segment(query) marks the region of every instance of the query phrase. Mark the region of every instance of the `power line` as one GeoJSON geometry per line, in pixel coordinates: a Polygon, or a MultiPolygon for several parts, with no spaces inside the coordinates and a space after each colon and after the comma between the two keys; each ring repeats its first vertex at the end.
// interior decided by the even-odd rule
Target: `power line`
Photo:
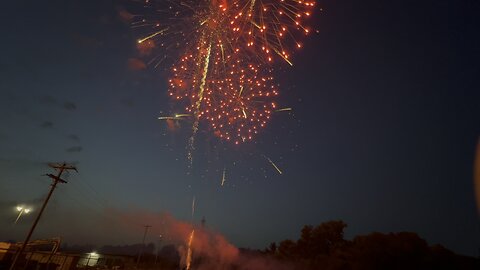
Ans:
{"type": "Polygon", "coordinates": [[[85,189],[88,193],[87,189],[90,189],[92,197],[97,202],[105,207],[109,205],[109,201],[104,198],[94,187],[87,182],[89,181],[83,180],[80,176],[79,181],[74,182],[77,183],[82,187],[86,187],[85,189]]]}

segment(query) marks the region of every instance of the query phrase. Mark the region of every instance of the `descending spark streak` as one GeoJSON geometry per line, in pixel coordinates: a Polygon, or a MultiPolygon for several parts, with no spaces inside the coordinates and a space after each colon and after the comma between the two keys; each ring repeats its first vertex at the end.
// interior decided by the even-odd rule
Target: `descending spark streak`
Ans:
{"type": "Polygon", "coordinates": [[[288,108],[284,108],[276,110],[276,112],[291,111],[292,111],[292,108],[290,107],[286,107],[288,108]]]}
{"type": "Polygon", "coordinates": [[[265,156],[264,156],[271,164],[277,171],[279,174],[283,174],[283,173],[271,159],[265,156]]]}
{"type": "Polygon", "coordinates": [[[189,270],[191,268],[192,252],[192,244],[194,236],[194,229],[192,229],[192,232],[191,232],[189,237],[188,248],[186,262],[186,269],[189,270]]]}
{"type": "Polygon", "coordinates": [[[159,120],[176,120],[179,118],[168,116],[164,117],[158,117],[159,120]]]}
{"type": "Polygon", "coordinates": [[[168,28],[164,28],[166,29],[163,29],[150,35],[138,40],[137,42],[140,44],[141,43],[158,35],[163,33],[164,32],[168,30],[168,28]]]}
{"type": "Polygon", "coordinates": [[[221,187],[222,185],[223,187],[226,180],[226,168],[224,167],[222,179],[221,183],[221,187]]]}
{"type": "Polygon", "coordinates": [[[159,120],[182,120],[182,118],[174,116],[167,116],[163,117],[158,117],[159,120]]]}
{"type": "Polygon", "coordinates": [[[224,50],[223,45],[221,42],[220,45],[222,56],[222,61],[225,65],[225,54],[224,50]]]}
{"type": "Polygon", "coordinates": [[[200,87],[199,88],[198,98],[195,105],[194,118],[194,122],[192,128],[192,134],[189,140],[189,145],[188,158],[191,164],[193,161],[193,156],[194,144],[195,136],[198,130],[199,125],[200,109],[203,98],[204,91],[205,89],[206,80],[208,73],[208,69],[210,60],[211,48],[212,44],[210,41],[207,49],[207,53],[205,57],[203,70],[200,87]]]}
{"type": "Polygon", "coordinates": [[[278,49],[273,48],[275,52],[278,55],[291,66],[293,66],[293,63],[289,60],[288,59],[288,58],[277,50],[278,49]]]}
{"type": "Polygon", "coordinates": [[[176,114],[173,116],[161,116],[156,119],[163,120],[181,120],[185,117],[189,117],[191,115],[187,114],[176,114]]]}

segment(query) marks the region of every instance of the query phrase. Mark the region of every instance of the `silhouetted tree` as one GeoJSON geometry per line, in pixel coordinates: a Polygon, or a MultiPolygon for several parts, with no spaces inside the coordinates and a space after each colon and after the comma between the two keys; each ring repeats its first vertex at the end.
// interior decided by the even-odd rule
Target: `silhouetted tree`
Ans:
{"type": "Polygon", "coordinates": [[[471,257],[459,256],[439,245],[429,247],[426,241],[419,237],[416,233],[406,232],[383,234],[378,232],[356,237],[351,241],[344,240],[344,230],[347,226],[342,220],[326,222],[314,227],[309,225],[303,227],[298,241],[286,240],[280,242],[278,248],[272,243],[264,254],[274,254],[276,258],[294,265],[296,270],[311,270],[315,269],[330,270],[370,270],[391,269],[395,270],[408,269],[436,270],[441,269],[480,269],[480,260],[471,257]]]}
{"type": "Polygon", "coordinates": [[[417,269],[416,267],[424,266],[423,262],[429,251],[426,241],[420,238],[417,234],[408,232],[392,233],[388,234],[374,233],[364,236],[359,236],[355,237],[348,251],[347,260],[351,265],[353,269],[417,269]]]}
{"type": "Polygon", "coordinates": [[[347,225],[342,221],[330,221],[321,224],[315,227],[309,226],[304,226],[301,232],[301,238],[297,241],[297,245],[298,251],[304,257],[311,258],[316,256],[322,254],[322,255],[329,254],[333,249],[342,247],[345,243],[344,236],[344,232],[343,232],[347,225]]]}
{"type": "Polygon", "coordinates": [[[269,246],[268,251],[270,252],[268,253],[275,254],[277,250],[277,246],[275,242],[272,242],[269,246]]]}
{"type": "Polygon", "coordinates": [[[296,245],[294,241],[290,240],[285,240],[281,242],[280,243],[278,249],[278,257],[281,259],[291,259],[295,258],[297,252],[296,251],[296,245]]]}

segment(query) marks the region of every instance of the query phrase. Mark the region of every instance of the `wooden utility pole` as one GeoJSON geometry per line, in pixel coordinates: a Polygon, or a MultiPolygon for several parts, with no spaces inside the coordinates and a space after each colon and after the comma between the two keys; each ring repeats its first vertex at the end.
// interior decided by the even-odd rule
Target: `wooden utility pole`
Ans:
{"type": "Polygon", "coordinates": [[[149,228],[153,226],[149,225],[144,225],[145,229],[142,242],[142,247],[141,245],[137,260],[136,267],[138,270],[138,267],[140,260],[143,250],[143,248],[145,244],[146,235],[149,228]]]}
{"type": "Polygon", "coordinates": [[[50,167],[58,171],[58,175],[48,174],[46,175],[54,180],[53,181],[51,188],[38,214],[27,236],[20,249],[16,254],[12,263],[9,270],[14,270],[17,262],[19,258],[22,254],[32,235],[50,198],[52,194],[58,183],[66,183],[68,182],[60,178],[63,172],[71,170],[78,172],[74,166],[65,164],[49,164],[50,167]]]}

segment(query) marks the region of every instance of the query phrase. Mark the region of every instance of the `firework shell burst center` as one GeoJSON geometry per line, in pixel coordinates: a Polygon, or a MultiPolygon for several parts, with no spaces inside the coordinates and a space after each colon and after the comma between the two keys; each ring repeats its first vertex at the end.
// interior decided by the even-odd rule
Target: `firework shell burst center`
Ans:
{"type": "MultiPolygon", "coordinates": [[[[149,42],[157,47],[166,49],[170,55],[172,46],[180,53],[171,70],[168,92],[173,101],[181,105],[194,119],[194,134],[199,122],[205,123],[214,134],[220,138],[237,144],[252,140],[268,122],[276,108],[275,98],[279,95],[278,88],[272,75],[275,59],[293,66],[290,59],[291,51],[302,47],[300,40],[311,31],[303,23],[304,19],[310,16],[315,5],[314,1],[286,0],[229,0],[165,1],[161,5],[157,1],[147,0],[144,5],[152,10],[148,16],[141,16],[131,24],[136,28],[143,29],[142,38],[138,40],[139,44],[149,42]]],[[[155,61],[163,58],[155,57],[155,61]]]]}

